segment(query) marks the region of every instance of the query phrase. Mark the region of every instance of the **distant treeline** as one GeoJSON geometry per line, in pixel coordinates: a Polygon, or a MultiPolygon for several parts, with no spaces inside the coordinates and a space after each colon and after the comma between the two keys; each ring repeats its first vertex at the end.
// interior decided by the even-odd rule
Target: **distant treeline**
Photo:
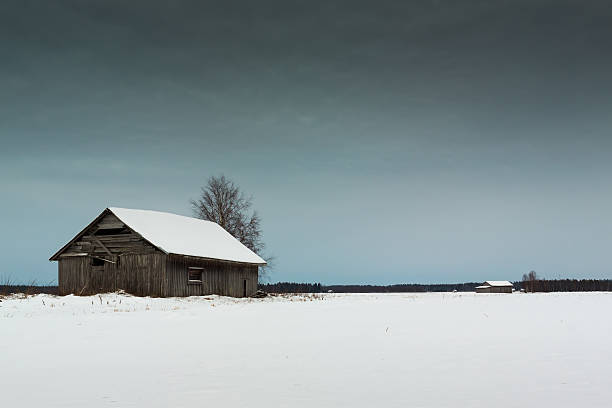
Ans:
{"type": "MultiPolygon", "coordinates": [[[[476,287],[482,284],[482,282],[473,282],[449,284],[406,284],[384,285],[323,285],[319,283],[278,282],[271,284],[259,284],[259,289],[269,293],[322,293],[330,291],[338,293],[383,293],[406,292],[474,292],[476,287]]],[[[570,279],[554,280],[519,281],[513,282],[514,290],[523,289],[528,292],[578,292],[601,291],[612,291],[612,280],[596,280],[592,279],[574,280],[570,279]]]]}
{"type": "MultiPolygon", "coordinates": [[[[321,293],[330,291],[338,293],[383,293],[406,292],[450,292],[454,291],[463,292],[475,291],[475,287],[481,285],[481,283],[474,282],[450,284],[406,284],[384,285],[323,285],[319,283],[278,282],[271,284],[259,284],[259,289],[271,293],[321,293]]],[[[515,287],[519,288],[518,283],[515,287]]]]}
{"type": "MultiPolygon", "coordinates": [[[[522,288],[528,292],[578,292],[601,291],[612,291],[612,280],[605,280],[583,279],[581,280],[571,279],[549,280],[539,279],[537,280],[520,282],[522,288]]],[[[515,282],[515,287],[518,285],[515,282]]]]}
{"type": "Polygon", "coordinates": [[[22,293],[30,295],[43,293],[48,294],[57,295],[58,291],[58,286],[48,286],[26,285],[0,285],[0,295],[7,295],[15,293],[22,293]]]}

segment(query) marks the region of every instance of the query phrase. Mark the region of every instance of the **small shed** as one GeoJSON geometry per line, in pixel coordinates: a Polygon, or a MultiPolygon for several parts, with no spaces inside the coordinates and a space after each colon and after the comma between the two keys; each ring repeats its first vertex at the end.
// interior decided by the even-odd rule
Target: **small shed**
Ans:
{"type": "Polygon", "coordinates": [[[216,223],[179,215],[157,211],[117,208],[107,208],[49,259],[58,262],[58,290],[60,295],[71,294],[84,295],[121,290],[140,296],[170,297],[215,294],[237,297],[245,297],[256,293],[258,285],[258,268],[267,263],[216,223]]]}
{"type": "Polygon", "coordinates": [[[512,293],[513,287],[512,283],[508,281],[485,281],[482,285],[475,288],[477,293],[512,293]]]}

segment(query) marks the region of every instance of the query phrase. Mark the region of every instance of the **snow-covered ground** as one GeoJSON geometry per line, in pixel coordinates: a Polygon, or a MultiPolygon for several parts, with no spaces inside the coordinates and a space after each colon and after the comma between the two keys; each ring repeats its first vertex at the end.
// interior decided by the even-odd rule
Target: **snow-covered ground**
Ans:
{"type": "Polygon", "coordinates": [[[0,400],[3,407],[23,407],[349,407],[609,407],[612,400],[612,293],[519,294],[503,295],[448,293],[444,294],[328,294],[317,297],[282,297],[250,300],[215,297],[174,299],[139,298],[114,294],[86,297],[40,295],[26,298],[4,298],[0,304],[0,400]]]}

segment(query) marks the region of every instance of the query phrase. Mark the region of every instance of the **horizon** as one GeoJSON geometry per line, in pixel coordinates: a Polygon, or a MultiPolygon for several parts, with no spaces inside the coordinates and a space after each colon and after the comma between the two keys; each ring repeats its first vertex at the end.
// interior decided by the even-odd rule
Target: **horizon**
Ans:
{"type": "MultiPolygon", "coordinates": [[[[445,286],[476,285],[481,284],[487,281],[475,281],[468,280],[464,281],[444,282],[433,282],[429,283],[417,282],[398,282],[389,284],[355,283],[325,283],[313,281],[262,281],[258,283],[261,285],[275,285],[286,284],[309,285],[320,285],[323,287],[349,287],[353,286],[360,287],[378,287],[383,288],[397,286],[422,286],[426,287],[433,286],[445,286]]],[[[26,283],[22,283],[13,281],[10,276],[6,276],[4,281],[0,281],[0,287],[30,287],[34,288],[38,287],[42,288],[53,287],[57,287],[57,282],[42,283],[37,281],[26,283]]],[[[557,281],[561,280],[576,281],[612,281],[612,278],[567,278],[549,279],[542,277],[538,277],[537,280],[546,281],[557,281]]],[[[515,285],[524,282],[520,279],[515,280],[511,279],[507,281],[515,285]]],[[[405,292],[409,294],[414,292],[405,292]]]]}
{"type": "Polygon", "coordinates": [[[253,199],[253,207],[261,215],[266,254],[276,257],[269,281],[356,285],[429,284],[507,280],[514,282],[533,269],[545,279],[611,279],[609,250],[612,239],[612,80],[612,8],[604,1],[450,1],[298,3],[268,0],[255,4],[242,0],[219,4],[184,1],[83,2],[5,1],[0,6],[0,44],[5,54],[0,69],[0,181],[2,185],[2,262],[0,277],[24,283],[57,281],[57,264],[47,259],[107,207],[141,208],[192,216],[190,204],[210,176],[225,174],[253,199]]]}

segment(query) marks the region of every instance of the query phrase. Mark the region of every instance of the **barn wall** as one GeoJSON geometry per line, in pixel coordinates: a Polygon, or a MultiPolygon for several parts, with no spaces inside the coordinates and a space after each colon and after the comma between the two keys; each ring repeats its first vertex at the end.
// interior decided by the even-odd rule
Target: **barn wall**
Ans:
{"type": "Polygon", "coordinates": [[[132,231],[112,213],[108,212],[95,223],[94,223],[63,251],[63,256],[85,253],[92,256],[99,256],[104,257],[128,254],[147,254],[159,252],[157,248],[147,242],[138,234],[132,231]]]}
{"type": "Polygon", "coordinates": [[[120,258],[120,263],[117,272],[116,285],[117,289],[122,289],[129,293],[139,296],[150,296],[159,297],[164,296],[167,288],[166,269],[166,261],[167,255],[159,253],[154,254],[136,255],[125,255],[120,258]]]}
{"type": "Polygon", "coordinates": [[[477,289],[476,290],[477,293],[512,293],[512,288],[511,286],[509,287],[492,287],[477,289]]]}
{"type": "Polygon", "coordinates": [[[85,295],[122,290],[136,295],[147,296],[164,296],[167,282],[165,271],[167,256],[130,229],[114,215],[107,210],[102,216],[89,226],[70,244],[62,252],[58,260],[58,272],[59,294],[73,293],[79,295],[85,295]],[[92,258],[107,260],[101,266],[92,266],[92,258]]]}
{"type": "Polygon", "coordinates": [[[246,295],[250,296],[257,291],[258,266],[254,265],[207,260],[199,258],[155,253],[151,254],[129,254],[116,257],[118,263],[105,262],[103,267],[91,266],[91,257],[85,256],[61,257],[58,263],[59,294],[88,295],[122,290],[138,296],[193,296],[213,294],[240,297],[244,296],[244,283],[246,279],[246,295]],[[188,267],[203,267],[202,284],[188,283],[188,267]]]}
{"type": "Polygon", "coordinates": [[[126,255],[114,258],[116,263],[105,262],[102,267],[91,266],[91,257],[86,256],[72,257],[61,257],[58,263],[58,290],[60,295],[70,294],[85,295],[123,290],[129,293],[140,296],[164,296],[166,289],[166,255],[159,253],[152,254],[126,255]]]}
{"type": "Polygon", "coordinates": [[[508,286],[509,287],[492,287],[490,293],[512,293],[512,287],[508,286]]]}
{"type": "Polygon", "coordinates": [[[214,294],[237,297],[242,297],[244,293],[244,280],[246,280],[247,296],[251,296],[257,291],[258,275],[258,266],[254,265],[208,260],[200,258],[174,255],[169,255],[167,259],[167,270],[168,284],[167,296],[192,296],[214,294]],[[203,267],[202,284],[194,284],[188,283],[188,267],[203,267]]]}
{"type": "Polygon", "coordinates": [[[89,286],[90,275],[89,266],[90,259],[87,257],[67,257],[65,258],[60,258],[58,265],[58,291],[59,295],[75,294],[79,295],[84,293],[89,286]]]}

